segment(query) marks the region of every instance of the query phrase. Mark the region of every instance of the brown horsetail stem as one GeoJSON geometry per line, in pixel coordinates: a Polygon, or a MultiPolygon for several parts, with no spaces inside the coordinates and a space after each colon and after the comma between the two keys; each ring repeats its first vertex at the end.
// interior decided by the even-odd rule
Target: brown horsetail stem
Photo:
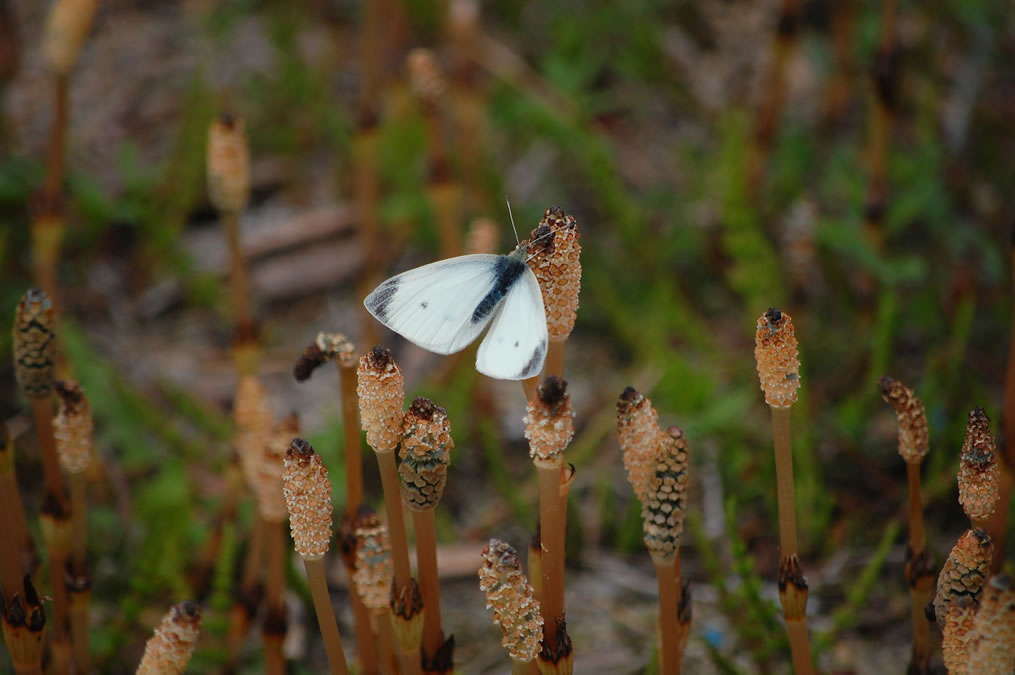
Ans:
{"type": "Polygon", "coordinates": [[[406,56],[406,67],[410,88],[420,106],[425,130],[426,160],[426,193],[437,226],[441,258],[457,256],[461,253],[461,212],[462,188],[453,175],[452,165],[448,155],[443,122],[442,110],[447,89],[446,81],[433,51],[426,48],[414,48],[406,56]]]}
{"type": "Polygon", "coordinates": [[[250,190],[250,159],[244,121],[230,114],[223,113],[211,123],[208,132],[206,151],[206,169],[209,199],[221,218],[229,254],[230,276],[230,292],[234,325],[234,361],[238,372],[243,376],[255,373],[257,348],[256,326],[251,309],[250,285],[241,241],[239,216],[248,203],[250,190]]]}
{"type": "Polygon", "coordinates": [[[950,604],[959,597],[967,597],[978,601],[980,592],[989,571],[993,550],[993,544],[989,536],[983,530],[971,529],[962,535],[952,549],[938,577],[936,594],[933,603],[927,606],[928,617],[943,622],[947,616],[950,604]]]}
{"type": "Polygon", "coordinates": [[[960,456],[960,466],[957,478],[959,494],[959,502],[974,528],[983,528],[987,520],[995,509],[999,498],[1000,467],[998,461],[995,442],[990,430],[990,420],[982,408],[974,408],[969,414],[966,433],[960,456]]]}
{"type": "Polygon", "coordinates": [[[69,578],[67,584],[70,595],[70,616],[73,653],[76,667],[79,672],[86,673],[90,669],[88,612],[91,584],[87,571],[87,487],[85,471],[88,467],[92,452],[93,421],[90,406],[83,392],[75,381],[57,381],[55,389],[61,401],[61,407],[54,421],[56,441],[61,465],[69,475],[71,499],[71,563],[68,569],[69,578]]]}
{"type": "Polygon", "coordinates": [[[561,498],[565,482],[563,456],[574,434],[574,413],[571,408],[565,380],[550,375],[539,384],[536,398],[529,402],[524,420],[526,437],[529,442],[530,454],[538,472],[539,500],[539,516],[542,550],[542,583],[541,606],[544,623],[543,648],[539,658],[541,670],[559,673],[570,673],[573,666],[573,649],[565,628],[564,580],[566,504],[561,498]]]}
{"type": "MultiPolygon", "coordinates": [[[[350,583],[354,586],[352,578],[355,571],[354,538],[351,534],[351,528],[359,505],[363,500],[363,473],[357,388],[357,370],[358,362],[355,345],[343,334],[320,332],[299,358],[293,368],[293,375],[298,382],[306,381],[315,369],[330,360],[335,360],[339,376],[344,444],[344,453],[346,488],[346,500],[340,530],[345,533],[343,541],[347,540],[351,544],[343,547],[343,560],[350,583]]],[[[350,596],[356,628],[357,654],[361,672],[372,673],[378,670],[373,632],[370,625],[370,614],[356,591],[352,588],[350,596]]]]}
{"type": "Polygon", "coordinates": [[[200,634],[201,624],[201,611],[198,605],[190,601],[184,601],[171,608],[146,644],[144,654],[137,670],[137,675],[178,675],[184,673],[190,660],[200,634]]]}
{"type": "Polygon", "coordinates": [[[534,597],[534,591],[522,571],[516,550],[504,542],[492,538],[482,552],[483,565],[479,569],[480,589],[486,593],[487,608],[493,610],[495,624],[502,628],[502,646],[506,648],[512,661],[512,675],[525,675],[531,671],[531,667],[541,649],[543,618],[540,612],[540,603],[534,597]]]}
{"type": "Polygon", "coordinates": [[[771,410],[775,458],[780,539],[780,573],[779,580],[780,598],[788,633],[795,672],[799,675],[814,673],[814,668],[809,643],[805,610],[808,592],[808,586],[799,566],[790,426],[790,408],[796,401],[800,384],[798,346],[791,317],[777,308],[770,308],[758,318],[755,339],[755,358],[762,391],[771,410]]]}
{"type": "Polygon", "coordinates": [[[984,587],[969,643],[968,673],[979,675],[1010,675],[1015,669],[1015,591],[1012,587],[1011,578],[1005,575],[993,576],[984,587]]]}
{"type": "Polygon", "coordinates": [[[10,654],[14,672],[20,675],[43,675],[42,663],[45,643],[45,628],[46,620],[44,607],[29,575],[25,575],[22,582],[11,587],[4,586],[5,593],[0,595],[0,610],[4,641],[10,654]]]}
{"type": "Polygon", "coordinates": [[[353,535],[355,539],[355,572],[353,578],[356,589],[364,605],[370,610],[378,640],[377,646],[382,667],[390,672],[397,672],[397,661],[390,605],[390,597],[394,572],[391,547],[388,530],[369,506],[364,504],[359,507],[353,526],[353,535]]]}
{"type": "Polygon", "coordinates": [[[909,498],[908,504],[909,534],[905,558],[905,573],[911,596],[912,649],[909,672],[915,675],[929,673],[932,650],[929,622],[924,611],[932,596],[934,580],[933,568],[926,543],[922,506],[920,475],[920,466],[929,449],[928,423],[923,403],[915,395],[913,391],[900,382],[889,377],[882,377],[879,382],[879,390],[883,399],[892,406],[896,414],[898,426],[898,452],[905,462],[907,467],[909,498]]]}
{"type": "Polygon", "coordinates": [[[418,585],[411,575],[405,526],[394,451],[402,440],[404,393],[404,380],[389,350],[381,346],[376,346],[360,359],[357,390],[361,423],[367,437],[368,444],[374,449],[381,477],[389,530],[394,570],[394,581],[390,588],[390,603],[392,611],[392,624],[397,645],[400,667],[410,673],[421,672],[420,650],[423,621],[423,607],[418,585]]]}
{"type": "Polygon", "coordinates": [[[53,598],[53,613],[52,632],[54,641],[62,648],[66,640],[66,626],[69,613],[67,592],[64,580],[66,561],[71,545],[70,509],[60,467],[53,427],[51,398],[54,388],[54,373],[56,352],[55,335],[55,314],[52,304],[44,291],[33,288],[26,292],[16,310],[13,333],[13,351],[15,375],[22,392],[31,401],[34,423],[38,436],[44,474],[45,492],[40,515],[42,533],[49,555],[51,591],[53,598]]]}
{"type": "Polygon", "coordinates": [[[689,634],[691,618],[689,594],[680,579],[679,541],[683,526],[688,480],[688,453],[686,441],[680,428],[672,425],[664,432],[658,427],[658,415],[648,399],[631,387],[627,387],[617,401],[617,433],[631,485],[642,506],[644,540],[655,566],[659,588],[659,605],[660,673],[680,673],[683,651],[689,634]]]}
{"type": "Polygon", "coordinates": [[[0,574],[0,587],[6,591],[5,599],[9,604],[13,599],[14,591],[21,587],[23,575],[33,567],[34,549],[34,541],[28,531],[23,504],[17,482],[14,443],[8,432],[6,424],[0,421],[0,534],[0,574]]]}
{"type": "Polygon", "coordinates": [[[328,590],[323,559],[329,548],[332,531],[331,485],[326,467],[308,442],[300,438],[292,439],[284,460],[283,490],[289,514],[290,528],[296,551],[303,558],[311,593],[331,672],[348,675],[349,671],[340,635],[328,590]]]}
{"type": "Polygon", "coordinates": [[[575,326],[581,285],[580,236],[576,220],[559,207],[555,206],[545,210],[543,217],[530,235],[531,248],[528,263],[539,283],[543,298],[549,341],[545,370],[545,374],[564,377],[564,344],[575,326]]]}
{"type": "Polygon", "coordinates": [[[294,413],[282,419],[271,433],[262,449],[262,459],[259,465],[255,488],[258,510],[263,524],[266,549],[265,586],[266,617],[262,630],[265,654],[265,671],[274,674],[284,673],[285,667],[282,647],[286,631],[286,611],[284,600],[285,579],[284,575],[285,545],[284,525],[288,512],[282,485],[285,457],[292,439],[300,433],[298,416],[294,413]]]}
{"type": "Polygon", "coordinates": [[[403,418],[403,437],[399,451],[402,498],[412,514],[416,539],[417,557],[422,601],[425,609],[423,624],[423,670],[429,673],[450,673],[453,669],[453,636],[445,643],[441,623],[440,600],[434,510],[442,497],[446,482],[451,449],[455,446],[450,434],[450,423],[445,410],[426,398],[416,398],[403,418]]]}

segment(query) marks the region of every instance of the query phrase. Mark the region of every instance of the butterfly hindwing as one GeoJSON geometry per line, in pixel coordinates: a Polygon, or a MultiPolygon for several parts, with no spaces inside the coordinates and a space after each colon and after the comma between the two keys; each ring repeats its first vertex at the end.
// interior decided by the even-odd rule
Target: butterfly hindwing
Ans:
{"type": "Polygon", "coordinates": [[[484,338],[477,353],[476,367],[479,372],[497,379],[517,380],[524,379],[537,375],[541,372],[547,351],[548,337],[542,294],[535,276],[526,266],[523,271],[512,282],[499,306],[495,311],[489,332],[484,338]]]}
{"type": "Polygon", "coordinates": [[[420,347],[439,354],[450,354],[462,350],[477,337],[490,320],[488,315],[474,321],[474,313],[496,286],[501,256],[489,254],[473,254],[436,262],[404,272],[389,279],[376,288],[363,302],[369,312],[384,325],[420,347]]]}

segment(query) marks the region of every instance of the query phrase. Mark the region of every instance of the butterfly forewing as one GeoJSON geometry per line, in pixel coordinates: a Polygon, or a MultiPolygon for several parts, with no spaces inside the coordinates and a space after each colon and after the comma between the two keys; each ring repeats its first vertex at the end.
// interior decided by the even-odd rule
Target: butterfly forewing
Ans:
{"type": "Polygon", "coordinates": [[[420,347],[439,354],[450,354],[462,350],[478,336],[488,322],[487,318],[474,322],[474,312],[495,284],[500,256],[491,254],[473,254],[436,262],[404,272],[382,283],[363,302],[370,313],[387,327],[420,347]]]}
{"type": "Polygon", "coordinates": [[[537,375],[541,372],[547,351],[548,336],[542,294],[535,276],[527,266],[510,287],[495,313],[488,333],[483,340],[477,354],[476,367],[479,372],[497,379],[520,380],[537,375]]]}

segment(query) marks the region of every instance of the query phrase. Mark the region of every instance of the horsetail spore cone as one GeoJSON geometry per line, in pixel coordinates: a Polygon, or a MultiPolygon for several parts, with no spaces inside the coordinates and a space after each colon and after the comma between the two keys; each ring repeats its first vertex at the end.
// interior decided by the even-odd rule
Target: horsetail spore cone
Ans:
{"type": "Polygon", "coordinates": [[[58,0],[52,4],[48,14],[42,40],[42,51],[47,66],[53,74],[59,77],[65,77],[69,75],[77,61],[82,46],[92,24],[99,0],[58,0]]]}
{"type": "Polygon", "coordinates": [[[960,457],[960,468],[958,474],[959,502],[974,525],[978,526],[993,513],[999,498],[1000,468],[998,462],[995,442],[989,427],[990,420],[982,408],[976,408],[969,413],[967,429],[960,457]]]}
{"type": "Polygon", "coordinates": [[[322,559],[329,549],[332,532],[331,486],[327,470],[320,457],[304,439],[296,438],[291,443],[284,458],[283,491],[289,515],[290,528],[296,551],[303,559],[322,559]]]}
{"type": "Polygon", "coordinates": [[[54,420],[54,432],[61,466],[69,474],[80,474],[86,470],[91,458],[93,423],[90,405],[79,385],[73,381],[58,381],[54,387],[60,398],[61,404],[60,410],[54,420]]]}
{"type": "Polygon", "coordinates": [[[528,264],[534,273],[542,292],[549,342],[546,371],[550,375],[563,376],[564,344],[575,326],[579,299],[582,269],[580,259],[581,250],[580,235],[575,218],[565,213],[560,207],[555,206],[545,210],[543,217],[530,235],[531,246],[528,264]]]}
{"type": "MultiPolygon", "coordinates": [[[[495,538],[482,551],[483,566],[479,569],[480,587],[486,594],[487,608],[493,610],[495,623],[502,628],[502,642],[514,664],[529,664],[534,661],[541,648],[543,618],[540,612],[540,604],[534,597],[533,589],[521,569],[517,553],[513,547],[495,538]]],[[[513,665],[513,672],[529,672],[513,665]]]]}
{"type": "Polygon", "coordinates": [[[795,404],[800,385],[798,347],[793,324],[790,316],[776,308],[771,308],[759,317],[757,324],[755,355],[761,387],[767,404],[774,408],[786,408],[795,404]]]}
{"type": "Polygon", "coordinates": [[[399,453],[400,458],[399,473],[401,477],[402,497],[410,510],[429,510],[437,507],[444,490],[450,458],[450,450],[455,446],[450,434],[450,423],[445,409],[438,406],[428,399],[419,396],[411,405],[403,420],[403,436],[399,453]]]}
{"type": "Polygon", "coordinates": [[[1010,577],[1003,575],[991,578],[984,587],[981,596],[980,608],[977,612],[970,642],[968,668],[968,673],[980,675],[1010,675],[1015,669],[1015,594],[1010,577]]]}
{"type": "Polygon", "coordinates": [[[366,434],[368,443],[377,453],[390,453],[396,449],[401,439],[404,398],[404,382],[400,371],[391,354],[390,350],[382,346],[375,346],[372,350],[360,358],[357,391],[359,400],[361,424],[366,434]]]}
{"type": "Polygon", "coordinates": [[[530,456],[538,466],[559,466],[562,461],[564,451],[574,436],[574,413],[570,406],[570,400],[566,390],[566,381],[551,375],[539,384],[537,398],[528,404],[526,414],[523,420],[526,424],[525,435],[530,447],[530,456]]]}
{"type": "Polygon", "coordinates": [[[23,394],[30,399],[47,397],[52,393],[54,384],[54,370],[56,357],[55,326],[55,315],[53,305],[49,297],[42,289],[30,288],[21,299],[16,312],[13,333],[13,351],[15,376],[23,394]]]}
{"type": "Polygon", "coordinates": [[[300,382],[306,381],[316,368],[331,360],[337,360],[340,365],[352,361],[355,350],[355,346],[344,334],[320,332],[312,343],[307,347],[294,365],[293,374],[296,380],[300,382]]]}
{"type": "Polygon", "coordinates": [[[250,190],[250,159],[244,121],[228,113],[222,113],[210,126],[208,132],[206,166],[209,196],[213,206],[221,213],[236,215],[247,206],[250,190]]]}
{"type": "Polygon", "coordinates": [[[972,597],[963,596],[958,598],[950,604],[947,615],[942,626],[942,652],[943,662],[949,675],[968,675],[969,646],[973,633],[978,606],[978,604],[972,597]]]}
{"type": "Polygon", "coordinates": [[[907,464],[920,463],[929,450],[929,438],[928,425],[924,405],[915,395],[913,391],[900,382],[889,377],[882,377],[879,382],[879,390],[883,399],[891,405],[896,413],[898,426],[898,452],[907,464]]]}
{"type": "Polygon", "coordinates": [[[642,506],[644,541],[656,564],[671,564],[677,554],[683,525],[688,485],[688,447],[680,427],[671,426],[661,436],[662,441],[657,454],[650,482],[642,506]]]}
{"type": "Polygon", "coordinates": [[[627,387],[617,401],[617,436],[622,452],[622,459],[628,475],[628,479],[640,503],[644,502],[654,466],[656,450],[661,441],[658,420],[658,414],[653,407],[650,400],[631,387],[627,387]]]}
{"type": "Polygon", "coordinates": [[[332,674],[345,675],[349,672],[340,635],[328,591],[323,559],[329,547],[332,529],[331,487],[327,470],[320,457],[304,439],[297,438],[292,440],[285,456],[283,479],[283,490],[290,518],[290,527],[297,553],[303,558],[315,610],[332,674]]]}
{"type": "Polygon", "coordinates": [[[943,622],[947,616],[949,606],[956,598],[965,596],[977,599],[989,571],[993,550],[993,544],[990,538],[983,530],[971,529],[961,536],[951,551],[938,577],[936,594],[933,603],[927,607],[928,617],[943,622]]]}
{"type": "Polygon", "coordinates": [[[137,671],[137,675],[176,675],[184,673],[192,655],[200,633],[201,623],[201,614],[200,607],[191,601],[185,601],[172,607],[155,630],[153,637],[146,643],[144,654],[137,671]]]}

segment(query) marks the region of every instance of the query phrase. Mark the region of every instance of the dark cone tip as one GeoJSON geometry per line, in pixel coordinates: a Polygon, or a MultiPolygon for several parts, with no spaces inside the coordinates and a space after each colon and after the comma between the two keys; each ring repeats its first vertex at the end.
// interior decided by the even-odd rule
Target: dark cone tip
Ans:
{"type": "Polygon", "coordinates": [[[557,404],[563,401],[566,395],[566,381],[556,376],[551,375],[543,380],[538,387],[538,397],[545,403],[552,406],[557,404]]]}

